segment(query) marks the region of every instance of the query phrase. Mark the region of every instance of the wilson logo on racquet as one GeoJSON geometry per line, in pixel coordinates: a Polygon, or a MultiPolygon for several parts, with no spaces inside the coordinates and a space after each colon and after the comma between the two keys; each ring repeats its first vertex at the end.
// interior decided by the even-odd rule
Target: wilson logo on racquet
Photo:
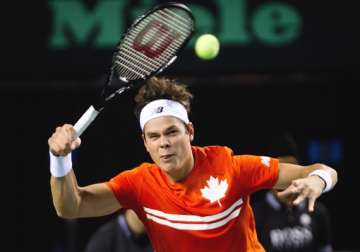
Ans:
{"type": "Polygon", "coordinates": [[[180,34],[173,29],[170,28],[166,25],[162,23],[157,20],[153,20],[148,23],[144,29],[138,34],[134,40],[133,44],[133,48],[138,51],[141,52],[150,58],[156,58],[160,56],[169,46],[173,41],[180,37],[180,34]]]}

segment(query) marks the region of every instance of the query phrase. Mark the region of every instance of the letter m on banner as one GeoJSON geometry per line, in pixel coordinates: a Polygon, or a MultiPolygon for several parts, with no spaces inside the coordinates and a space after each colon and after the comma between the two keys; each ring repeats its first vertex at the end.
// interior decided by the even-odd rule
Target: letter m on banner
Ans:
{"type": "Polygon", "coordinates": [[[123,24],[122,11],[127,1],[118,1],[114,0],[104,1],[100,1],[91,9],[86,6],[82,1],[76,0],[59,1],[54,0],[49,2],[49,6],[52,12],[52,34],[49,39],[49,47],[55,49],[65,49],[72,46],[79,46],[88,45],[92,43],[97,47],[103,47],[112,46],[117,43],[120,36],[123,32],[123,24]]]}

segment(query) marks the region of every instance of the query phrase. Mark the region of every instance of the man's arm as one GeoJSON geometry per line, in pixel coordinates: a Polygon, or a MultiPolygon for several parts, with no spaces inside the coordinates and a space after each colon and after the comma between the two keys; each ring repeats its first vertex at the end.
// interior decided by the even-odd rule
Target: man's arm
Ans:
{"type": "Polygon", "coordinates": [[[114,212],[121,208],[121,206],[110,188],[104,183],[95,184],[83,187],[79,186],[75,175],[71,166],[71,151],[79,147],[80,145],[80,139],[76,137],[75,132],[72,126],[68,124],[61,127],[58,127],[48,141],[50,153],[50,163],[52,175],[50,181],[53,203],[57,213],[60,217],[67,218],[89,217],[106,215],[114,212]],[[68,162],[64,161],[66,158],[68,162]]]}
{"type": "Polygon", "coordinates": [[[297,196],[293,202],[296,205],[302,201],[307,198],[309,201],[309,211],[313,211],[315,202],[318,197],[322,194],[325,188],[332,189],[337,182],[337,172],[332,168],[328,166],[321,164],[315,164],[307,166],[302,166],[293,164],[285,163],[279,163],[279,174],[277,182],[273,188],[279,190],[286,189],[278,193],[278,196],[283,197],[288,197],[292,195],[296,195],[297,196]],[[316,171],[320,171],[320,176],[312,173],[316,171]],[[321,173],[322,173],[327,176],[322,176],[321,173]]]}

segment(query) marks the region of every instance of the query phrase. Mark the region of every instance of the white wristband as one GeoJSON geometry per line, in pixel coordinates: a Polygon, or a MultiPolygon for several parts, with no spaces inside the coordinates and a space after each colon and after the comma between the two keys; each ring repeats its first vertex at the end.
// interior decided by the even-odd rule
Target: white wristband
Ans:
{"type": "Polygon", "coordinates": [[[312,172],[307,176],[319,176],[325,183],[325,187],[323,191],[323,193],[330,191],[332,187],[332,180],[331,176],[327,171],[321,170],[316,170],[312,172]]]}
{"type": "Polygon", "coordinates": [[[57,177],[63,177],[69,173],[72,168],[72,162],[71,153],[70,153],[65,156],[55,156],[53,153],[49,152],[50,156],[50,172],[52,176],[57,177]]]}

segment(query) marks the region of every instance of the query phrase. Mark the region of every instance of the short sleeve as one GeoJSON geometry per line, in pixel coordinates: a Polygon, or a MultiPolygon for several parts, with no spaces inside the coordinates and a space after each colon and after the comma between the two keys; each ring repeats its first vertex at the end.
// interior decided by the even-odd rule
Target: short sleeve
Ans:
{"type": "Polygon", "coordinates": [[[137,207],[138,199],[138,195],[137,191],[138,191],[135,185],[135,183],[131,182],[134,180],[134,176],[136,176],[136,172],[131,170],[127,171],[125,171],[107,181],[106,183],[110,188],[113,192],[122,207],[127,208],[135,209],[137,207]]]}
{"type": "Polygon", "coordinates": [[[237,155],[239,156],[234,156],[233,160],[235,167],[236,176],[243,189],[249,193],[251,193],[263,189],[270,189],[274,186],[277,181],[278,175],[278,167],[279,163],[278,159],[273,158],[265,156],[245,155],[237,155]]]}

